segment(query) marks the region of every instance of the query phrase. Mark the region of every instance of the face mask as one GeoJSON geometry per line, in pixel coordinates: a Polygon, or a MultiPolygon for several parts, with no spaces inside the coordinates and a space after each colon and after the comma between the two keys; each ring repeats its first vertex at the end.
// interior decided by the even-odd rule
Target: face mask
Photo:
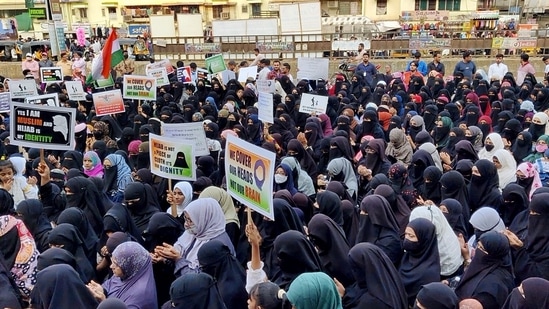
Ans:
{"type": "Polygon", "coordinates": [[[186,231],[190,234],[195,235],[197,234],[197,229],[195,225],[194,224],[190,225],[186,224],[184,226],[186,231]]]}
{"type": "Polygon", "coordinates": [[[103,139],[104,135],[103,132],[99,131],[95,131],[94,130],[93,135],[96,140],[100,140],[103,139]]]}
{"type": "Polygon", "coordinates": [[[149,140],[149,135],[147,134],[142,134],[144,135],[140,135],[140,140],[143,142],[148,142],[149,140]]]}
{"type": "Polygon", "coordinates": [[[548,149],[548,145],[544,144],[537,144],[535,148],[537,152],[543,153],[548,149]]]}
{"type": "Polygon", "coordinates": [[[214,138],[214,132],[212,131],[206,131],[206,137],[211,139],[214,138]]]}
{"type": "Polygon", "coordinates": [[[418,252],[421,248],[419,242],[414,242],[407,239],[404,239],[403,242],[403,249],[409,252],[418,252]]]}
{"type": "Polygon", "coordinates": [[[486,150],[488,151],[492,151],[493,150],[495,146],[493,145],[485,145],[486,150]]]}
{"type": "Polygon", "coordinates": [[[305,132],[305,136],[307,140],[311,138],[312,134],[312,130],[311,132],[305,132]]]}
{"type": "Polygon", "coordinates": [[[472,143],[475,141],[476,137],[477,136],[469,136],[465,138],[472,143]]]}
{"type": "Polygon", "coordinates": [[[70,207],[78,206],[78,196],[75,194],[67,194],[66,197],[67,206],[70,207]]]}
{"type": "Polygon", "coordinates": [[[277,184],[281,184],[286,182],[288,177],[288,176],[277,174],[275,174],[275,181],[277,184]]]}
{"type": "Polygon", "coordinates": [[[344,156],[343,155],[339,148],[331,148],[329,152],[329,156],[330,160],[344,156]]]}

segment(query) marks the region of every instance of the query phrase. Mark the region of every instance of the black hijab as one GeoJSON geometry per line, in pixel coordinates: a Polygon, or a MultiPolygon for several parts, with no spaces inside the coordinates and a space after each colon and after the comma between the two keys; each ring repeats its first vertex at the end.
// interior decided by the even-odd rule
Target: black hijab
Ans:
{"type": "Polygon", "coordinates": [[[140,232],[137,228],[134,222],[128,209],[122,204],[116,203],[105,215],[103,219],[104,227],[104,232],[111,232],[109,233],[121,232],[125,233],[133,238],[133,240],[143,244],[143,239],[140,232]]]}
{"type": "Polygon", "coordinates": [[[434,166],[435,164],[430,153],[423,149],[418,149],[412,156],[411,163],[408,168],[408,174],[413,185],[418,190],[423,186],[424,182],[424,171],[427,167],[434,166]]]}
{"type": "Polygon", "coordinates": [[[529,278],[522,281],[522,293],[518,291],[518,287],[513,290],[507,299],[502,309],[522,309],[549,308],[549,297],[548,293],[549,289],[549,281],[541,278],[529,278]]]}
{"type": "Polygon", "coordinates": [[[441,201],[439,207],[445,207],[447,211],[442,211],[446,219],[456,235],[461,234],[466,240],[468,235],[467,223],[465,220],[463,213],[463,208],[459,201],[452,198],[448,198],[441,201]]]}
{"type": "Polygon", "coordinates": [[[9,269],[8,269],[2,256],[0,256],[0,285],[2,288],[0,291],[0,307],[4,308],[17,309],[22,309],[23,307],[21,294],[16,284],[13,279],[13,276],[9,269]]]}
{"type": "Polygon", "coordinates": [[[43,309],[52,308],[71,308],[94,309],[97,307],[98,303],[93,296],[84,282],[82,282],[77,272],[70,265],[61,264],[50,266],[38,273],[35,285],[31,297],[33,300],[33,308],[43,309]],[[70,297],[66,297],[69,290],[70,292],[70,297]]]}
{"type": "Polygon", "coordinates": [[[502,203],[499,209],[500,215],[505,225],[505,226],[509,227],[518,214],[525,210],[529,208],[529,199],[523,187],[515,183],[511,183],[506,186],[503,190],[502,195],[502,203]]]}
{"type": "Polygon", "coordinates": [[[434,282],[422,286],[417,296],[417,300],[422,306],[422,308],[429,309],[459,309],[459,299],[452,288],[447,285],[440,282],[434,282]]]}
{"type": "Polygon", "coordinates": [[[214,278],[205,273],[190,273],[182,276],[177,279],[171,284],[170,291],[170,295],[171,301],[166,303],[162,307],[162,309],[187,309],[191,308],[196,309],[227,309],[220,294],[214,278]]]}
{"type": "Polygon", "coordinates": [[[48,237],[49,233],[52,229],[51,224],[43,211],[43,205],[41,201],[37,199],[28,199],[20,202],[18,205],[17,213],[21,216],[24,223],[33,236],[39,252],[43,252],[49,248],[48,237]]]}
{"type": "Polygon", "coordinates": [[[159,211],[159,207],[157,203],[157,198],[152,193],[152,189],[146,184],[134,182],[127,185],[124,192],[124,197],[126,201],[126,206],[128,209],[137,228],[141,233],[145,230],[152,215],[159,211]],[[136,201],[130,204],[127,201],[136,201]]]}
{"type": "Polygon", "coordinates": [[[496,166],[490,160],[483,159],[476,162],[475,164],[481,176],[472,175],[471,181],[468,187],[469,195],[468,205],[474,213],[479,207],[488,206],[498,209],[501,202],[501,194],[498,188],[499,184],[499,179],[496,166]]]}
{"type": "Polygon", "coordinates": [[[412,229],[416,235],[417,241],[411,241],[405,238],[403,242],[403,248],[405,252],[403,256],[399,270],[400,275],[408,296],[408,305],[413,305],[417,295],[422,285],[440,281],[440,261],[435,227],[433,223],[427,219],[421,218],[417,218],[409,222],[408,227],[412,229]]]}
{"type": "Polygon", "coordinates": [[[102,218],[105,213],[105,208],[100,197],[98,190],[91,180],[81,176],[69,179],[64,186],[69,189],[71,193],[66,195],[67,199],[66,207],[76,207],[82,209],[91,224],[96,235],[100,235],[103,230],[103,222],[102,218]]]}
{"type": "Polygon", "coordinates": [[[523,131],[517,135],[516,141],[512,147],[512,153],[518,165],[519,164],[524,161],[522,160],[532,153],[532,141],[533,141],[531,133],[527,131],[523,131]]]}
{"type": "Polygon", "coordinates": [[[354,203],[349,200],[342,200],[341,205],[342,213],[344,222],[343,227],[344,232],[349,245],[354,245],[356,242],[356,238],[358,234],[359,224],[359,212],[357,208],[354,203]]]}
{"type": "Polygon", "coordinates": [[[404,235],[407,224],[408,225],[410,214],[411,213],[410,209],[404,200],[401,195],[397,194],[391,186],[386,184],[379,184],[372,193],[383,196],[388,202],[395,217],[397,223],[399,227],[399,236],[404,235]]]}
{"type": "Polygon", "coordinates": [[[336,193],[329,191],[324,191],[317,194],[317,203],[319,207],[319,213],[324,214],[331,218],[337,224],[341,227],[343,224],[343,217],[341,209],[341,201],[339,197],[336,193]]]}
{"type": "Polygon", "coordinates": [[[288,289],[292,281],[302,273],[323,271],[322,264],[317,252],[312,244],[303,233],[293,230],[289,230],[279,235],[274,242],[274,250],[278,259],[278,263],[282,274],[278,277],[271,278],[272,281],[281,287],[281,289],[288,289]]]}
{"type": "Polygon", "coordinates": [[[308,237],[318,250],[319,257],[322,263],[322,267],[329,276],[338,280],[346,287],[354,283],[354,279],[348,263],[347,256],[350,249],[350,246],[341,227],[334,222],[331,218],[323,214],[317,214],[310,220],[308,227],[308,237]]]}
{"type": "Polygon", "coordinates": [[[419,190],[421,195],[424,200],[432,200],[435,204],[439,204],[441,200],[441,185],[440,180],[442,176],[442,173],[438,167],[434,166],[428,166],[423,172],[423,176],[424,182],[422,186],[419,190]]]}
{"type": "Polygon", "coordinates": [[[349,252],[349,261],[356,283],[346,290],[342,300],[344,308],[384,308],[403,309],[408,308],[405,289],[398,272],[384,252],[380,248],[373,244],[369,243],[359,243],[352,248],[349,252]]]}
{"type": "Polygon", "coordinates": [[[246,274],[242,267],[231,253],[229,248],[219,240],[211,240],[200,247],[197,254],[202,272],[212,276],[216,280],[218,288],[227,308],[246,308],[248,296],[246,290],[246,274]]]}
{"type": "Polygon", "coordinates": [[[457,200],[461,204],[463,208],[463,215],[466,222],[468,222],[471,213],[468,202],[468,192],[463,175],[456,171],[450,171],[443,174],[440,180],[441,186],[441,198],[442,200],[450,198],[457,200]]]}
{"type": "Polygon", "coordinates": [[[16,213],[15,208],[14,201],[12,196],[8,191],[4,189],[0,189],[0,216],[7,215],[13,215],[16,213]]]}
{"type": "Polygon", "coordinates": [[[87,279],[85,275],[82,271],[74,256],[68,251],[61,248],[52,247],[46,250],[39,255],[37,261],[37,270],[40,271],[50,266],[60,264],[65,264],[71,266],[79,275],[83,283],[84,282],[85,284],[87,279]]]}
{"type": "Polygon", "coordinates": [[[98,244],[99,240],[87,218],[82,210],[77,208],[68,208],[63,211],[60,215],[57,220],[57,225],[61,224],[66,223],[73,225],[80,233],[82,237],[84,247],[88,257],[91,263],[97,259],[98,244]]]}
{"type": "Polygon", "coordinates": [[[400,263],[402,251],[398,224],[387,200],[380,195],[372,194],[364,198],[360,205],[361,212],[360,217],[360,224],[359,233],[357,237],[357,242],[367,242],[372,243],[380,247],[396,266],[400,263]]]}
{"type": "Polygon", "coordinates": [[[181,222],[169,214],[164,212],[156,212],[150,219],[148,223],[147,229],[143,233],[147,241],[148,246],[150,252],[157,246],[162,246],[163,242],[172,245],[173,245],[182,234],[185,230],[181,222]]]}

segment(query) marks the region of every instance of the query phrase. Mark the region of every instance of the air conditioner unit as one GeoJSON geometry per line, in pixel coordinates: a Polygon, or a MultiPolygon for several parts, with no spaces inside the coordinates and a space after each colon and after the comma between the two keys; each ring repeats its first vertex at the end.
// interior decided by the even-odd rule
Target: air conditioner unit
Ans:
{"type": "Polygon", "coordinates": [[[338,8],[338,1],[328,1],[328,8],[338,8]]]}
{"type": "Polygon", "coordinates": [[[221,12],[220,16],[221,18],[222,19],[226,19],[224,20],[230,19],[230,15],[229,12],[221,12]]]}

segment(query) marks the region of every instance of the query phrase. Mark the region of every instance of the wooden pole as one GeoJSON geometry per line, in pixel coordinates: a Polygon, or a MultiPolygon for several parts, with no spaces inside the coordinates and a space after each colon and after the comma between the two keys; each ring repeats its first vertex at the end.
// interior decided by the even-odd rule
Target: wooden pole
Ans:
{"type": "Polygon", "coordinates": [[[40,149],[40,162],[41,164],[45,164],[44,153],[44,149],[40,149]]]}
{"type": "Polygon", "coordinates": [[[249,224],[253,224],[252,217],[252,209],[248,207],[246,207],[247,215],[247,223],[249,224]]]}

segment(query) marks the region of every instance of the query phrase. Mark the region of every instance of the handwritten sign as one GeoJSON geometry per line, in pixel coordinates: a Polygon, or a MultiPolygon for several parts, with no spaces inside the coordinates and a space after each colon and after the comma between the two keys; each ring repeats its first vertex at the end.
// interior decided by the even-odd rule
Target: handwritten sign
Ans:
{"type": "Polygon", "coordinates": [[[181,141],[194,145],[194,152],[195,156],[200,156],[209,155],[210,153],[207,143],[204,128],[202,122],[194,122],[190,123],[186,123],[170,124],[162,123],[162,136],[174,138],[181,141]]]}
{"type": "Polygon", "coordinates": [[[123,98],[127,99],[150,100],[156,100],[156,78],[152,77],[144,76],[124,75],[123,86],[123,98]]]}
{"type": "Polygon", "coordinates": [[[193,151],[194,145],[182,143],[179,139],[151,134],[149,136],[151,171],[154,174],[161,177],[180,180],[196,180],[196,169],[193,151]]]}
{"type": "Polygon", "coordinates": [[[226,144],[225,161],[225,167],[227,182],[227,192],[234,198],[247,206],[274,221],[273,200],[273,191],[274,165],[276,154],[254,145],[232,135],[228,135],[226,144]]]}
{"type": "Polygon", "coordinates": [[[311,80],[322,79],[328,79],[329,65],[329,58],[313,58],[300,57],[298,60],[298,65],[297,79],[307,79],[311,80]]]}
{"type": "Polygon", "coordinates": [[[155,77],[157,82],[157,87],[161,86],[168,85],[170,84],[167,72],[165,67],[161,67],[159,68],[149,69],[146,73],[147,75],[151,77],[155,77]]]}
{"type": "Polygon", "coordinates": [[[121,92],[117,89],[108,91],[95,93],[92,94],[96,115],[99,116],[121,113],[125,112],[125,108],[124,103],[121,92]]]}
{"type": "Polygon", "coordinates": [[[71,108],[44,106],[13,102],[11,106],[10,112],[12,116],[10,123],[10,143],[14,145],[36,148],[59,150],[73,150],[75,145],[74,133],[76,109],[71,108]]]}
{"type": "Polygon", "coordinates": [[[314,95],[306,93],[303,93],[301,98],[299,112],[309,114],[314,113],[318,114],[322,114],[326,112],[328,101],[328,97],[326,96],[314,95]]]}

